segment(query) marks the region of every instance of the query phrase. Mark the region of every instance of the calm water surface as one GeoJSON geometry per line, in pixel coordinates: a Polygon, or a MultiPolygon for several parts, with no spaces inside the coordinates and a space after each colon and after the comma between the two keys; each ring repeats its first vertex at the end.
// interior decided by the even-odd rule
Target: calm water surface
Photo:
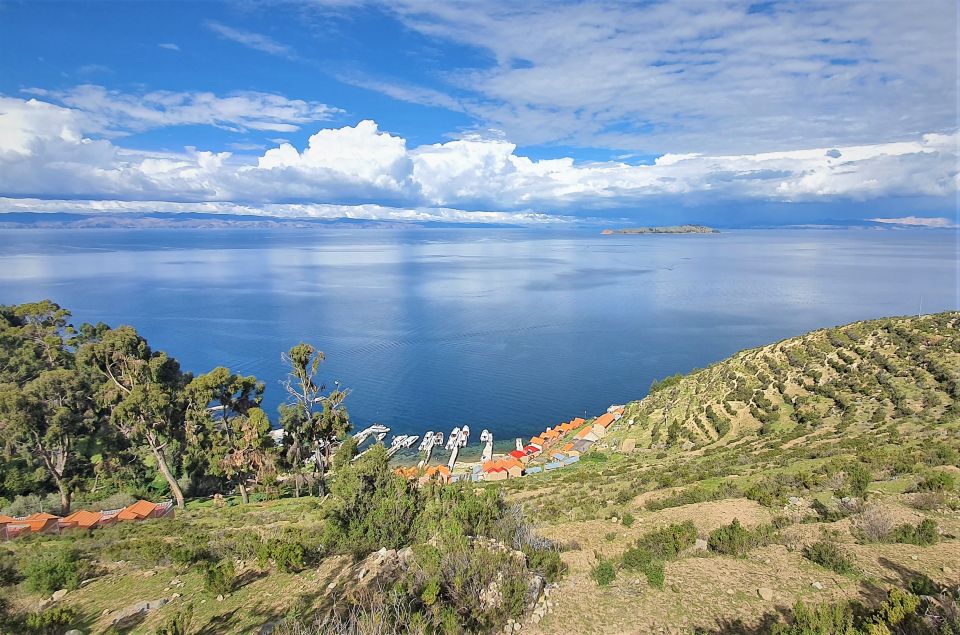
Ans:
{"type": "Polygon", "coordinates": [[[706,365],[737,351],[823,327],[868,318],[915,313],[958,309],[957,232],[802,230],[731,231],[716,235],[625,236],[501,229],[335,230],[0,230],[0,304],[50,298],[73,311],[76,320],[134,325],[155,346],[177,357],[188,371],[205,372],[219,363],[267,381],[267,409],[273,414],[281,397],[279,352],[304,339],[325,351],[324,378],[351,387],[348,408],[357,423],[383,422],[400,434],[469,423],[477,435],[481,427],[490,427],[503,439],[645,395],[652,379],[706,365]]]}

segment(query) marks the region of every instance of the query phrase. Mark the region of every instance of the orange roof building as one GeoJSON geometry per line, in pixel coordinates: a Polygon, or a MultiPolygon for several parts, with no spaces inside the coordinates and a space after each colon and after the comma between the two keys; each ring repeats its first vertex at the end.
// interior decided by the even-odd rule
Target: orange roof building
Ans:
{"type": "Polygon", "coordinates": [[[73,528],[90,529],[95,527],[101,522],[103,515],[99,512],[81,510],[72,513],[61,520],[59,524],[61,528],[73,528]]]}
{"type": "Polygon", "coordinates": [[[140,500],[135,503],[125,508],[118,513],[116,517],[119,521],[142,520],[151,517],[157,506],[149,501],[140,500]]]}
{"type": "Polygon", "coordinates": [[[600,416],[593,422],[596,427],[598,425],[607,428],[610,424],[614,422],[616,416],[612,413],[608,412],[600,416]]]}

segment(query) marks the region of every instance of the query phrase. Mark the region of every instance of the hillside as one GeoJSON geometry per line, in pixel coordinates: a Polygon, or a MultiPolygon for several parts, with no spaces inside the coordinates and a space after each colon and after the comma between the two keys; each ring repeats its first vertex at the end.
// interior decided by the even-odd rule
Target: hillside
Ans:
{"type": "MultiPolygon", "coordinates": [[[[878,320],[818,331],[741,353],[702,370],[661,381],[646,398],[627,405],[624,415],[579,463],[554,472],[486,484],[417,487],[390,475],[381,453],[337,470],[326,497],[269,499],[271,488],[255,493],[253,502],[192,500],[174,521],[160,520],[12,541],[0,547],[0,581],[11,612],[67,610],[64,622],[85,632],[184,633],[482,632],[571,633],[766,633],[806,619],[795,605],[834,605],[830,619],[883,620],[891,633],[956,633],[960,627],[956,602],[960,589],[960,415],[960,312],[921,317],[878,320]],[[37,584],[37,562],[52,562],[58,552],[85,564],[78,580],[54,603],[48,599],[57,583],[37,584]],[[190,623],[186,629],[173,630],[173,620],[190,623]],[[855,611],[839,603],[862,602],[855,611]]],[[[827,630],[781,630],[785,633],[831,633],[827,630]]]]}
{"type": "Polygon", "coordinates": [[[960,474],[960,341],[958,312],[914,318],[884,319],[821,330],[735,355],[708,368],[660,382],[645,399],[628,404],[624,415],[575,472],[511,481],[504,486],[549,537],[577,547],[563,555],[571,570],[554,595],[558,613],[547,617],[534,632],[693,632],[766,633],[798,600],[810,604],[852,599],[876,606],[888,589],[928,578],[956,589],[960,581],[960,513],[954,478],[960,474]],[[651,588],[640,572],[622,567],[609,587],[601,587],[591,578],[598,556],[616,562],[649,531],[690,520],[700,539],[736,520],[759,533],[774,531],[778,538],[759,540],[747,554],[731,558],[708,549],[666,562],[664,590],[651,588]],[[936,522],[941,540],[927,547],[864,539],[861,528],[876,521],[884,531],[904,523],[917,525],[926,519],[936,522]],[[852,572],[840,574],[810,561],[804,551],[827,536],[853,561],[852,572]],[[759,596],[760,590],[774,590],[770,600],[759,596]]]}

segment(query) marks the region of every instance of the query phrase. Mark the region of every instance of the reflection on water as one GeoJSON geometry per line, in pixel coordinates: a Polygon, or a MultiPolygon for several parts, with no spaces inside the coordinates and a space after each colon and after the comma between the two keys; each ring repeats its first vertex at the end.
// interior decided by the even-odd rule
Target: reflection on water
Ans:
{"type": "Polygon", "coordinates": [[[739,350],[821,327],[860,319],[917,312],[922,297],[924,312],[958,307],[956,234],[951,232],[839,231],[738,231],[712,235],[658,236],[601,236],[591,233],[469,229],[391,230],[16,230],[0,233],[0,304],[50,297],[73,311],[76,319],[133,324],[156,346],[178,357],[186,368],[200,373],[219,363],[268,381],[267,408],[273,413],[281,396],[279,352],[304,339],[327,352],[326,376],[353,388],[347,404],[358,423],[380,421],[400,433],[464,424],[491,428],[501,439],[644,395],[652,379],[711,363],[739,350]]]}

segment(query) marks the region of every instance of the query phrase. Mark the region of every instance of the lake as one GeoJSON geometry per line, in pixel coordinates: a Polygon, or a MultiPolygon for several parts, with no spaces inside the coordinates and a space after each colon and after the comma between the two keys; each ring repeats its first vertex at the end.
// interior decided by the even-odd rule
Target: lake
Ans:
{"type": "Polygon", "coordinates": [[[327,353],[322,377],[352,389],[347,404],[356,425],[378,421],[403,434],[470,424],[473,444],[484,426],[504,440],[645,395],[652,380],[710,364],[744,348],[765,344],[821,327],[888,315],[958,309],[957,231],[747,230],[710,235],[603,236],[596,232],[505,229],[244,229],[0,230],[0,304],[50,298],[72,311],[76,320],[134,325],[152,345],[178,358],[186,369],[200,373],[220,364],[267,381],[266,407],[273,417],[282,397],[280,352],[304,339],[327,353]]]}

